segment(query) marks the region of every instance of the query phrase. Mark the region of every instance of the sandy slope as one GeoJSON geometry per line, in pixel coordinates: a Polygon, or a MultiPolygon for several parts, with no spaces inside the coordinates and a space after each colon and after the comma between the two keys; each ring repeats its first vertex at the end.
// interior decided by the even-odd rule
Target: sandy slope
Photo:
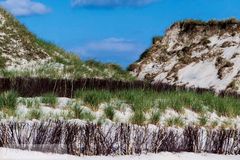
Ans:
{"type": "Polygon", "coordinates": [[[190,87],[211,88],[218,92],[223,90],[240,92],[240,49],[239,43],[240,41],[240,22],[233,23],[229,22],[226,23],[222,21],[216,22],[214,27],[211,23],[205,22],[201,23],[201,24],[188,21],[184,22],[177,22],[168,29],[163,37],[159,37],[148,50],[145,51],[140,60],[130,66],[130,70],[132,71],[133,75],[137,76],[139,80],[147,80],[155,83],[160,82],[177,85],[190,87]],[[228,29],[225,29],[220,26],[225,23],[228,29]]]}
{"type": "Polygon", "coordinates": [[[187,152],[181,153],[175,153],[163,152],[159,154],[152,154],[137,156],[114,156],[116,157],[110,156],[106,157],[102,156],[98,156],[88,157],[87,156],[83,157],[79,157],[67,155],[51,154],[42,153],[38,152],[34,152],[24,151],[12,149],[0,148],[0,160],[109,160],[113,159],[118,160],[158,160],[162,159],[171,160],[219,160],[240,160],[240,155],[236,156],[218,155],[202,153],[203,154],[189,153],[185,153],[187,152]]]}

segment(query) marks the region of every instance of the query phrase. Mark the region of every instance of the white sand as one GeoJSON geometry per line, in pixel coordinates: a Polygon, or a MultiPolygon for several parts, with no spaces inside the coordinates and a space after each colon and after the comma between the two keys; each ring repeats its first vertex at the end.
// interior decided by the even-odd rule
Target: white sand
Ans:
{"type": "Polygon", "coordinates": [[[0,160],[113,160],[111,159],[120,160],[240,160],[240,155],[221,155],[202,153],[201,154],[182,152],[184,153],[174,153],[164,152],[157,154],[140,155],[140,156],[134,155],[136,156],[88,156],[80,157],[68,155],[63,155],[47,153],[35,152],[12,149],[0,148],[0,160]]]}

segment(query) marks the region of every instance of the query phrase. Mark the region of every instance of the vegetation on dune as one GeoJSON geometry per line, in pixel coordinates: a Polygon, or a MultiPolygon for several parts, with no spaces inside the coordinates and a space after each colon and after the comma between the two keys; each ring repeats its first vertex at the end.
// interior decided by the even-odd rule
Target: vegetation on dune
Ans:
{"type": "MultiPolygon", "coordinates": [[[[37,56],[41,58],[45,58],[47,55],[33,42],[36,42],[37,38],[36,35],[35,35],[28,31],[26,27],[22,24],[13,16],[2,8],[0,6],[0,14],[5,17],[3,18],[5,19],[4,23],[1,27],[1,31],[4,33],[6,33],[8,37],[0,41],[2,47],[12,44],[11,43],[10,39],[12,38],[16,40],[20,40],[18,41],[22,43],[20,43],[25,50],[29,52],[23,56],[28,60],[37,58],[35,57],[37,56]]],[[[10,54],[16,56],[16,58],[21,56],[17,54],[19,53],[7,53],[5,54],[10,54]]],[[[12,48],[11,47],[12,51],[16,51],[18,49],[16,48],[12,48]]]]}
{"type": "Polygon", "coordinates": [[[62,60],[58,59],[59,62],[56,63],[52,62],[46,63],[48,64],[41,65],[35,68],[26,69],[20,70],[10,70],[3,68],[0,67],[0,75],[3,77],[9,78],[20,77],[29,77],[50,78],[56,79],[61,78],[75,79],[84,78],[92,78],[109,79],[129,81],[135,80],[135,78],[126,71],[119,66],[115,64],[104,64],[94,60],[82,61],[77,56],[73,55],[72,54],[72,59],[76,59],[74,60],[67,60],[63,58],[62,60]]]}
{"type": "Polygon", "coordinates": [[[210,125],[211,125],[212,128],[216,128],[218,126],[219,122],[217,120],[213,120],[215,121],[212,121],[210,125]]]}
{"type": "Polygon", "coordinates": [[[108,119],[113,120],[114,118],[115,112],[113,106],[107,106],[104,110],[105,115],[108,119]]]}
{"type": "Polygon", "coordinates": [[[55,107],[57,103],[57,99],[56,95],[55,95],[51,93],[46,93],[48,94],[44,94],[41,100],[42,103],[49,105],[52,107],[55,107]]]}
{"type": "Polygon", "coordinates": [[[0,55],[0,69],[2,69],[6,67],[5,65],[5,61],[6,61],[4,57],[1,57],[1,53],[0,55]]]}
{"type": "MultiPolygon", "coordinates": [[[[5,46],[9,44],[11,37],[18,41],[22,44],[24,50],[29,51],[23,56],[27,60],[37,60],[51,57],[48,62],[33,69],[31,67],[27,67],[31,69],[15,70],[5,70],[6,62],[10,60],[2,57],[3,51],[0,50],[0,76],[7,77],[30,77],[51,78],[55,79],[62,78],[76,79],[81,78],[108,78],[116,80],[121,80],[130,81],[136,79],[118,65],[112,64],[104,64],[94,60],[83,61],[77,56],[68,52],[54,44],[40,39],[35,35],[28,31],[26,27],[18,22],[11,14],[0,8],[0,13],[4,16],[6,20],[4,24],[0,29],[10,37],[0,41],[0,46],[5,46]],[[14,28],[16,32],[12,32],[14,28]]],[[[157,124],[160,120],[161,113],[169,108],[181,113],[185,107],[203,115],[207,111],[211,112],[216,111],[218,115],[231,116],[235,116],[240,115],[240,100],[232,97],[219,97],[210,92],[201,94],[189,91],[164,91],[158,92],[151,90],[145,90],[137,89],[112,91],[102,90],[88,90],[87,89],[75,91],[75,97],[82,100],[86,106],[95,111],[99,109],[99,104],[106,102],[108,103],[113,99],[118,99],[131,106],[131,108],[134,113],[131,119],[132,123],[143,124],[146,119],[145,113],[148,112],[152,113],[150,120],[152,124],[157,124]]],[[[224,21],[213,21],[205,22],[193,20],[188,20],[177,23],[186,30],[190,30],[199,25],[219,26],[223,28],[230,24],[240,24],[238,20],[232,19],[224,21]]],[[[10,110],[14,111],[16,109],[18,93],[12,91],[8,91],[0,94],[0,111],[10,110]]],[[[72,108],[72,118],[85,119],[90,121],[96,118],[89,112],[84,111],[79,105],[72,108]]],[[[32,109],[29,116],[36,119],[40,117],[42,113],[38,109],[41,101],[26,101],[22,102],[32,109]]],[[[42,96],[41,102],[49,105],[55,107],[57,103],[57,97],[53,94],[49,93],[42,96]]],[[[104,111],[105,117],[111,120],[114,119],[115,114],[113,106],[108,106],[104,111]]],[[[176,117],[168,120],[168,125],[183,125],[180,118],[176,117]]],[[[140,60],[147,58],[151,55],[151,49],[147,49],[140,57],[140,60]]],[[[207,122],[207,117],[203,116],[199,118],[199,125],[205,125],[207,122]]],[[[161,41],[162,37],[158,36],[153,38],[153,43],[161,41]]],[[[133,70],[138,65],[134,64],[129,66],[129,70],[133,70]]],[[[16,58],[21,58],[21,55],[11,53],[16,58]]],[[[205,39],[203,43],[209,43],[209,40],[205,39]]],[[[218,124],[212,122],[213,127],[218,124]]]]}
{"type": "Polygon", "coordinates": [[[82,115],[83,109],[80,105],[76,104],[75,105],[74,104],[72,108],[73,114],[73,118],[80,119],[82,118],[82,115]]]}
{"type": "MultiPolygon", "coordinates": [[[[208,125],[214,127],[218,126],[218,122],[210,121],[208,117],[208,112],[215,112],[220,116],[235,117],[240,115],[240,100],[232,97],[220,97],[208,92],[199,94],[191,91],[164,91],[158,92],[151,90],[134,89],[128,90],[109,91],[105,90],[83,90],[75,91],[75,99],[67,105],[68,109],[64,111],[63,116],[59,115],[61,117],[68,119],[82,119],[91,122],[95,120],[99,123],[103,123],[107,119],[114,121],[118,121],[117,112],[121,111],[125,112],[126,107],[123,107],[117,103],[125,104],[130,110],[128,119],[130,123],[141,125],[148,123],[155,124],[163,123],[161,120],[161,115],[168,109],[175,110],[179,116],[166,119],[164,121],[167,126],[177,126],[181,127],[185,125],[185,122],[182,117],[184,109],[189,109],[194,111],[199,114],[198,121],[194,122],[196,124],[200,126],[204,126],[208,125]],[[99,117],[93,113],[100,110],[100,108],[103,115],[99,117]]],[[[18,98],[18,94],[12,90],[1,94],[0,97],[0,111],[10,116],[12,115],[16,115],[16,107],[18,103],[25,105],[29,111],[27,115],[29,119],[41,119],[45,117],[54,118],[55,114],[44,115],[40,107],[40,103],[46,104],[54,108],[58,102],[57,97],[52,93],[45,94],[40,98],[34,98],[30,99],[26,98],[18,98]]],[[[232,124],[226,121],[222,126],[231,126],[232,124]]]]}
{"type": "Polygon", "coordinates": [[[237,25],[235,24],[240,25],[240,21],[235,18],[232,18],[228,19],[220,21],[212,19],[213,20],[205,21],[192,19],[188,19],[174,23],[170,28],[176,25],[180,25],[180,26],[183,30],[185,32],[192,31],[195,27],[200,26],[219,27],[218,28],[222,29],[226,29],[228,26],[237,25]]]}
{"type": "Polygon", "coordinates": [[[155,125],[159,123],[161,114],[160,111],[154,111],[151,116],[150,122],[152,123],[150,124],[155,124],[155,125]]]}
{"type": "Polygon", "coordinates": [[[168,126],[172,126],[183,127],[184,126],[184,122],[182,118],[180,117],[173,117],[166,120],[166,125],[168,126]]]}
{"type": "Polygon", "coordinates": [[[201,115],[203,116],[199,117],[199,125],[201,126],[205,126],[206,125],[208,121],[208,117],[205,116],[205,115],[201,115]]]}
{"type": "Polygon", "coordinates": [[[133,124],[142,125],[143,125],[146,119],[145,115],[144,115],[143,111],[139,110],[135,111],[134,112],[134,113],[132,117],[131,121],[133,124]]]}
{"type": "Polygon", "coordinates": [[[89,122],[92,122],[95,118],[95,116],[90,112],[83,112],[81,116],[81,119],[85,120],[89,122]]]}
{"type": "Polygon", "coordinates": [[[15,115],[15,111],[17,106],[17,100],[18,94],[16,92],[12,91],[6,91],[8,92],[1,93],[0,96],[0,111],[4,111],[2,112],[9,115],[13,115],[13,116],[15,115]]]}
{"type": "Polygon", "coordinates": [[[30,112],[28,113],[29,115],[28,114],[29,119],[32,119],[30,120],[35,119],[41,119],[43,115],[42,111],[38,108],[31,108],[30,112]]]}
{"type": "Polygon", "coordinates": [[[152,38],[152,44],[155,44],[157,42],[162,42],[160,41],[164,38],[161,36],[156,36],[152,38]]]}
{"type": "MultiPolygon", "coordinates": [[[[112,92],[104,90],[80,90],[76,92],[75,97],[83,99],[84,103],[97,107],[100,103],[105,102],[110,102],[111,99],[119,99],[131,105],[132,109],[136,114],[135,116],[139,119],[145,119],[141,115],[142,112],[148,111],[152,109],[162,112],[169,108],[176,110],[178,112],[182,112],[183,109],[186,108],[190,109],[196,112],[201,114],[207,111],[213,112],[214,110],[218,115],[229,116],[235,116],[240,115],[240,100],[232,97],[220,97],[208,92],[200,94],[190,91],[166,91],[158,92],[150,90],[142,90],[135,89],[131,90],[127,90],[113,91],[112,92]]],[[[153,115],[153,121],[156,119],[153,115]]]]}
{"type": "Polygon", "coordinates": [[[40,106],[41,99],[37,98],[22,98],[18,100],[18,103],[20,103],[26,106],[28,107],[26,108],[34,108],[32,107],[37,108],[41,107],[40,106]]]}
{"type": "Polygon", "coordinates": [[[73,116],[70,118],[78,119],[82,119],[90,122],[94,120],[95,118],[93,114],[92,116],[92,113],[88,111],[86,111],[78,104],[74,104],[72,108],[73,116]]]}
{"type": "Polygon", "coordinates": [[[132,76],[118,65],[110,63],[105,63],[105,64],[92,59],[85,61],[80,60],[80,58],[76,55],[72,53],[67,52],[63,49],[50,42],[47,42],[38,38],[36,38],[36,43],[42,48],[53,58],[53,62],[59,63],[64,65],[63,69],[56,68],[50,66],[44,67],[44,66],[40,68],[35,71],[36,74],[41,76],[42,77],[54,77],[52,78],[62,77],[62,75],[65,75],[71,78],[75,79],[84,77],[91,78],[109,78],[123,80],[134,80],[134,77],[132,76]]]}
{"type": "Polygon", "coordinates": [[[111,63],[105,64],[98,62],[94,60],[82,61],[78,56],[66,51],[60,47],[50,42],[45,41],[39,38],[32,33],[13,16],[2,8],[0,6],[0,13],[5,19],[3,26],[0,26],[1,31],[6,34],[6,37],[0,40],[0,75],[4,77],[36,77],[41,77],[48,78],[46,77],[57,78],[69,78],[73,79],[78,78],[110,78],[118,80],[130,80],[135,79],[130,74],[119,66],[111,63]],[[29,61],[36,61],[45,60],[44,64],[38,64],[31,67],[28,67],[15,70],[16,69],[6,69],[6,62],[12,64],[18,65],[18,62],[12,62],[18,58],[20,62],[23,59],[29,61]],[[2,57],[3,53],[6,55],[11,55],[9,56],[13,58],[6,57],[2,57]],[[10,40],[12,39],[18,41],[18,44],[10,40]],[[20,52],[24,52],[20,54],[20,52]]]}
{"type": "Polygon", "coordinates": [[[16,92],[12,91],[8,91],[3,93],[0,95],[0,109],[7,108],[13,110],[15,110],[16,109],[17,101],[18,94],[16,92]]]}

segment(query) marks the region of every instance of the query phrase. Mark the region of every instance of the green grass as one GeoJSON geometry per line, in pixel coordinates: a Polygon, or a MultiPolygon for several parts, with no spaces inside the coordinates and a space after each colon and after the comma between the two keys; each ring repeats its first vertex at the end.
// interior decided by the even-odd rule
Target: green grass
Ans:
{"type": "Polygon", "coordinates": [[[160,120],[160,115],[162,114],[158,111],[154,112],[153,112],[150,119],[150,123],[153,124],[158,124],[160,120]]]}
{"type": "Polygon", "coordinates": [[[37,60],[38,58],[45,59],[51,56],[51,60],[49,63],[45,64],[34,70],[31,70],[34,68],[25,69],[20,71],[16,70],[10,70],[5,69],[7,62],[10,63],[11,59],[2,57],[0,52],[0,75],[4,77],[23,77],[27,76],[29,77],[33,76],[48,78],[65,78],[67,74],[69,78],[75,79],[82,78],[95,78],[99,77],[104,78],[111,78],[117,80],[131,80],[136,79],[130,74],[119,66],[115,64],[108,63],[104,64],[99,62],[95,60],[82,61],[77,55],[67,51],[51,42],[45,41],[41,39],[32,33],[12,15],[0,6],[0,14],[5,18],[5,22],[1,29],[2,33],[6,33],[7,37],[0,41],[0,45],[4,48],[9,48],[2,51],[7,55],[13,55],[19,58],[23,58],[29,61],[33,60],[37,60]],[[18,54],[18,50],[14,47],[9,47],[10,42],[11,44],[11,39],[18,41],[27,52],[27,53],[20,57],[18,54]],[[65,67],[62,68],[57,68],[55,63],[61,64],[65,67]],[[55,64],[52,66],[48,64],[55,64]]]}
{"type": "Polygon", "coordinates": [[[143,125],[146,119],[143,112],[141,111],[135,111],[133,116],[131,120],[132,123],[135,124],[139,125],[143,125]]]}
{"type": "Polygon", "coordinates": [[[85,103],[90,105],[97,110],[99,104],[104,102],[108,102],[112,99],[118,99],[130,105],[133,111],[139,114],[142,112],[146,112],[153,108],[155,108],[161,112],[165,111],[167,108],[171,108],[178,112],[182,112],[185,107],[201,114],[207,111],[213,112],[214,110],[219,115],[226,116],[230,117],[240,115],[240,100],[232,97],[220,97],[208,92],[200,94],[194,92],[188,91],[167,91],[157,92],[150,90],[142,90],[136,89],[134,90],[121,90],[112,92],[104,90],[81,90],[76,92],[75,97],[82,99],[85,103]]]}
{"type": "Polygon", "coordinates": [[[1,94],[0,95],[0,109],[4,109],[4,108],[12,110],[16,110],[17,102],[18,94],[14,91],[9,91],[5,92],[1,94]]]}
{"type": "Polygon", "coordinates": [[[104,110],[105,115],[108,119],[113,120],[114,118],[115,112],[113,107],[111,106],[107,106],[104,110]]]}
{"type": "Polygon", "coordinates": [[[43,115],[42,111],[38,108],[33,108],[29,111],[28,116],[28,117],[30,120],[37,119],[37,120],[41,119],[41,118],[43,115]]]}
{"type": "Polygon", "coordinates": [[[95,118],[93,114],[92,116],[92,113],[88,111],[86,111],[78,104],[74,104],[76,105],[73,105],[72,109],[73,113],[73,117],[70,118],[72,118],[85,120],[90,122],[94,120],[95,118]]]}
{"type": "Polygon", "coordinates": [[[172,126],[183,127],[185,125],[183,119],[180,117],[173,117],[166,120],[166,125],[168,126],[172,126]]]}
{"type": "Polygon", "coordinates": [[[211,122],[211,126],[212,128],[216,128],[219,124],[220,123],[216,120],[215,120],[211,122]]]}
{"type": "MultiPolygon", "coordinates": [[[[114,107],[117,107],[111,103],[116,100],[120,101],[123,104],[127,104],[132,108],[133,114],[131,118],[131,122],[137,124],[145,124],[146,122],[150,122],[154,124],[158,124],[160,117],[166,109],[173,109],[178,112],[182,112],[185,108],[193,110],[201,115],[205,115],[204,113],[207,111],[213,112],[214,110],[219,116],[223,116],[234,117],[240,115],[240,100],[232,97],[219,97],[211,93],[205,92],[207,93],[198,94],[194,92],[186,91],[167,91],[157,92],[150,90],[131,89],[133,90],[120,90],[116,91],[98,90],[80,90],[75,92],[75,97],[77,101],[80,100],[85,105],[89,107],[94,111],[98,110],[101,103],[107,103],[111,105],[104,109],[104,113],[105,117],[111,120],[114,119],[115,113],[114,107]],[[152,113],[152,115],[145,117],[146,113],[152,113]]],[[[6,113],[10,113],[16,110],[18,94],[13,91],[8,91],[0,94],[0,110],[6,113]]],[[[31,100],[25,99],[24,101],[20,99],[19,102],[27,106],[31,109],[36,108],[40,105],[40,101],[53,107],[57,105],[57,97],[53,94],[49,93],[44,95],[41,100],[36,98],[31,100]]],[[[82,119],[89,121],[96,119],[91,113],[84,110],[79,106],[81,105],[77,105],[72,108],[73,118],[82,119]]],[[[171,125],[176,124],[181,125],[180,120],[176,118],[174,119],[169,119],[167,124],[171,125]]],[[[198,125],[205,126],[207,122],[207,117],[202,116],[198,119],[200,124],[198,125]]],[[[38,114],[33,110],[33,116],[29,117],[38,117],[38,114]]],[[[215,125],[210,123],[210,125],[216,126],[215,125]]]]}
{"type": "Polygon", "coordinates": [[[74,104],[72,108],[74,116],[73,118],[80,119],[82,118],[81,113],[82,115],[83,109],[80,105],[76,104],[74,104]]]}
{"type": "Polygon", "coordinates": [[[26,108],[31,108],[35,107],[35,108],[40,106],[40,100],[37,98],[21,98],[18,103],[20,103],[26,106],[28,107],[26,108]]]}
{"type": "Polygon", "coordinates": [[[90,112],[83,112],[81,115],[81,119],[85,120],[89,122],[92,122],[96,117],[90,112]]]}
{"type": "Polygon", "coordinates": [[[200,116],[198,119],[200,127],[201,126],[206,126],[207,122],[208,122],[208,118],[204,115],[200,116]]]}
{"type": "Polygon", "coordinates": [[[105,102],[109,102],[112,96],[110,92],[108,91],[99,92],[98,90],[80,90],[76,92],[75,95],[76,98],[82,98],[85,103],[90,106],[93,110],[97,110],[98,109],[98,105],[101,103],[105,102]]]}
{"type": "Polygon", "coordinates": [[[44,94],[42,97],[41,102],[51,106],[54,107],[57,105],[57,99],[56,95],[55,95],[51,93],[46,93],[48,94],[44,94]]]}

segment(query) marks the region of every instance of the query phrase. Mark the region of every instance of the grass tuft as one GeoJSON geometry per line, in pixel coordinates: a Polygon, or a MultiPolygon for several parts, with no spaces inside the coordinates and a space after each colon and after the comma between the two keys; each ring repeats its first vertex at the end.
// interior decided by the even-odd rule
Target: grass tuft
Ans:
{"type": "Polygon", "coordinates": [[[41,102],[49,105],[53,107],[55,107],[57,104],[57,97],[52,93],[46,93],[48,94],[44,94],[41,100],[41,102]]]}
{"type": "Polygon", "coordinates": [[[206,126],[207,122],[208,122],[208,118],[204,115],[202,115],[202,116],[198,118],[199,124],[201,126],[206,126]]]}
{"type": "Polygon", "coordinates": [[[152,113],[150,120],[151,124],[155,124],[155,125],[159,123],[160,119],[160,117],[161,113],[159,111],[157,112],[152,113]]]}
{"type": "Polygon", "coordinates": [[[185,124],[182,118],[180,117],[172,117],[174,118],[170,118],[166,120],[166,124],[167,126],[171,126],[184,127],[185,124]]]}
{"type": "Polygon", "coordinates": [[[240,100],[232,97],[219,97],[213,94],[208,92],[200,94],[190,91],[166,91],[158,92],[150,90],[133,89],[131,90],[124,90],[112,91],[112,92],[104,90],[80,90],[76,92],[75,97],[80,98],[87,104],[93,107],[94,110],[97,110],[99,104],[104,102],[108,103],[112,99],[119,99],[125,103],[129,104],[134,112],[148,112],[150,109],[155,108],[162,113],[169,108],[173,109],[178,112],[182,112],[184,108],[188,108],[200,114],[202,114],[208,111],[212,112],[216,111],[219,116],[236,116],[240,115],[240,110],[239,108],[240,104],[240,100]]]}
{"type": "Polygon", "coordinates": [[[2,93],[0,96],[0,109],[6,108],[12,110],[16,110],[17,102],[18,94],[14,91],[9,91],[2,93]]]}
{"type": "Polygon", "coordinates": [[[220,123],[216,120],[211,122],[211,126],[212,128],[216,128],[219,124],[220,123]]]}
{"type": "Polygon", "coordinates": [[[83,109],[80,105],[76,104],[74,104],[72,108],[74,114],[74,118],[79,119],[83,118],[82,117],[81,115],[83,111],[83,109]]]}
{"type": "Polygon", "coordinates": [[[97,110],[98,109],[98,105],[101,103],[105,102],[109,102],[111,98],[112,95],[111,94],[109,91],[105,91],[89,90],[80,90],[76,92],[75,95],[76,98],[80,98],[83,99],[84,103],[85,103],[90,106],[93,110],[97,110]]]}
{"type": "Polygon", "coordinates": [[[30,120],[37,119],[37,120],[41,119],[42,115],[43,115],[42,111],[38,108],[33,108],[29,111],[28,116],[28,117],[30,120]]]}
{"type": "Polygon", "coordinates": [[[94,120],[95,118],[95,116],[89,111],[85,111],[83,107],[82,108],[79,104],[75,104],[75,106],[74,104],[72,108],[73,114],[73,118],[78,119],[80,119],[85,120],[90,122],[94,120]]]}
{"type": "Polygon", "coordinates": [[[111,120],[115,119],[114,118],[115,112],[113,107],[111,106],[107,106],[104,110],[104,112],[107,118],[111,120]]]}
{"type": "Polygon", "coordinates": [[[133,116],[131,120],[132,123],[135,124],[139,125],[143,125],[146,119],[143,112],[141,111],[136,111],[133,116]]]}

